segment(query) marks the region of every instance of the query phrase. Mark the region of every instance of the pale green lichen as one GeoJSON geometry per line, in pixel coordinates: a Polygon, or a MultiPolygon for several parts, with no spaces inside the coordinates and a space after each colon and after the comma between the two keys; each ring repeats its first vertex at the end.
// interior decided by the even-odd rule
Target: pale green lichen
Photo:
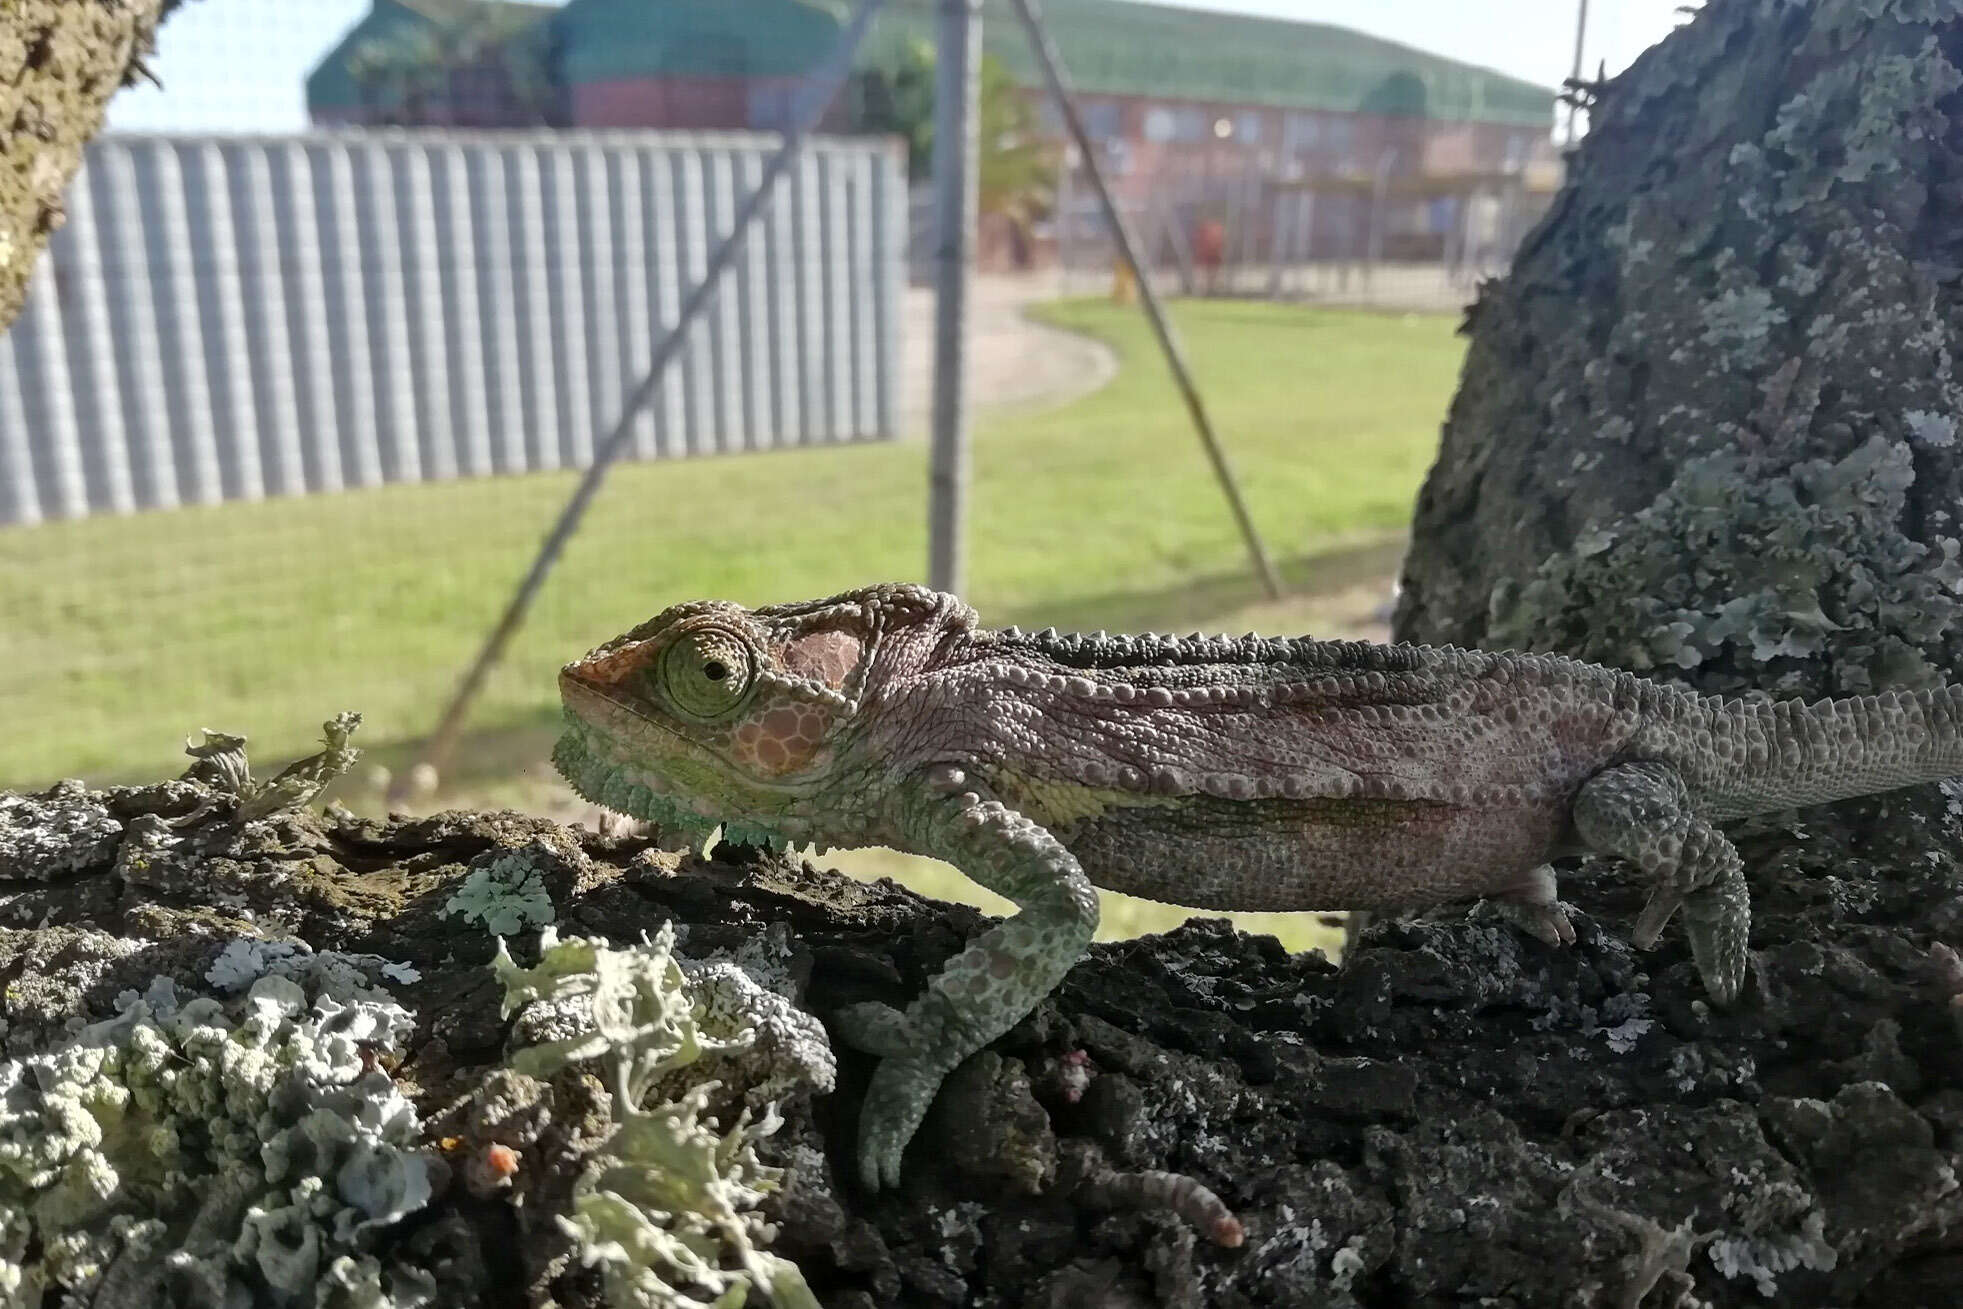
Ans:
{"type": "Polygon", "coordinates": [[[1963,567],[1957,542],[1944,537],[1935,552],[1893,530],[1916,472],[1906,447],[1877,436],[1839,461],[1808,460],[1781,477],[1766,476],[1749,454],[1726,453],[1687,461],[1673,486],[1649,506],[1617,523],[1591,525],[1578,533],[1582,548],[1549,558],[1524,588],[1506,581],[1495,587],[1489,614],[1494,645],[1549,645],[1548,616],[1588,618],[1588,630],[1556,634],[1551,643],[1639,671],[1697,668],[1736,649],[1742,666],[1777,668],[1781,657],[1805,658],[1824,651],[1828,634],[1868,629],[1864,660],[1856,663],[1857,643],[1840,636],[1837,681],[1842,692],[1931,684],[1941,679],[1917,646],[1938,641],[1949,625],[1963,618],[1963,567]],[[1732,597],[1712,604],[1704,576],[1682,565],[1685,553],[1729,560],[1732,597]],[[1577,598],[1606,593],[1627,597],[1613,614],[1572,604],[1577,598]]]}
{"type": "Polygon", "coordinates": [[[1744,1234],[1728,1234],[1712,1239],[1706,1253],[1715,1268],[1727,1279],[1750,1277],[1758,1293],[1770,1300],[1777,1295],[1777,1275],[1801,1267],[1830,1272],[1838,1265],[1838,1253],[1824,1234],[1824,1215],[1816,1209],[1805,1216],[1800,1233],[1773,1237],[1744,1234]]]}
{"type": "Polygon", "coordinates": [[[411,1309],[431,1302],[436,1286],[427,1271],[381,1261],[372,1250],[373,1236],[426,1205],[446,1175],[441,1161],[420,1151],[418,1113],[376,1060],[394,1052],[411,1027],[409,1014],[381,990],[350,982],[351,956],[302,956],[283,960],[295,969],[329,979],[312,995],[292,976],[262,975],[230,1001],[204,995],[180,1002],[174,982],[160,977],[140,996],[126,991],[113,1018],[87,1026],[45,1052],[0,1061],[0,1307],[27,1309],[57,1290],[106,1309],[129,1309],[155,1301],[223,1306],[314,1306],[318,1309],[411,1309]]]}
{"type": "Polygon", "coordinates": [[[554,922],[556,915],[540,869],[532,859],[522,852],[500,851],[476,865],[457,892],[445,903],[444,916],[459,916],[480,922],[492,934],[501,937],[554,922]]]}
{"type": "Polygon", "coordinates": [[[358,712],[345,711],[322,723],[323,750],[290,764],[267,781],[254,781],[246,754],[246,737],[203,729],[204,741],[187,741],[185,751],[195,760],[183,777],[238,796],[238,817],[249,822],[309,804],[331,782],[349,770],[361,754],[348,741],[363,719],[358,712]]]}
{"type": "MultiPolygon", "coordinates": [[[[559,1217],[587,1265],[601,1268],[609,1303],[621,1309],[667,1309],[711,1303],[719,1309],[736,1309],[756,1289],[781,1309],[816,1309],[817,1303],[794,1264],[762,1249],[775,1234],[756,1207],[782,1184],[782,1170],[761,1163],[755,1145],[782,1125],[771,1104],[755,1122],[746,1105],[722,1131],[704,1119],[719,1082],[701,1078],[702,1060],[740,1059],[758,1045],[758,1026],[744,1018],[746,1003],[732,994],[705,1004],[673,953],[674,929],[665,924],[651,942],[619,950],[591,937],[560,940],[549,926],[542,933],[538,965],[520,968],[500,943],[493,967],[504,988],[506,1016],[541,1002],[561,1016],[584,1011],[572,1034],[519,1051],[509,1062],[514,1070],[543,1080],[576,1061],[598,1061],[612,1096],[614,1129],[594,1154],[574,1192],[570,1213],[559,1217]]],[[[803,1015],[800,1048],[807,1072],[830,1090],[830,1053],[814,1021],[803,1015]],[[824,1048],[822,1059],[811,1052],[812,1042],[824,1048]]]]}

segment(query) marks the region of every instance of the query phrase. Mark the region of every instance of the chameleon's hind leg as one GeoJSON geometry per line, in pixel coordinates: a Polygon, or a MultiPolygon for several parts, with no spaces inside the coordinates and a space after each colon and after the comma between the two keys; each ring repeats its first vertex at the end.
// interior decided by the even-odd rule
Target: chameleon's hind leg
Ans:
{"type": "Polygon", "coordinates": [[[1691,811],[1689,793],[1677,771],[1662,763],[1646,762],[1610,767],[1582,785],[1571,808],[1575,830],[1591,849],[1631,860],[1657,881],[1630,937],[1639,948],[1650,949],[1673,914],[1681,907],[1695,962],[1708,992],[1719,1004],[1731,1004],[1742,989],[1748,956],[1749,896],[1738,851],[1720,831],[1691,811]]]}

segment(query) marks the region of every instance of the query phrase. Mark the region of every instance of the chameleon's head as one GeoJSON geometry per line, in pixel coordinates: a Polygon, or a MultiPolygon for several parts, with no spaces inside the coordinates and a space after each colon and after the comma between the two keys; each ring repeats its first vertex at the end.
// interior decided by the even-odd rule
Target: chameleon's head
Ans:
{"type": "Polygon", "coordinates": [[[580,793],[596,803],[670,826],[703,828],[730,821],[800,841],[811,836],[797,816],[836,773],[843,741],[856,721],[876,671],[915,666],[931,643],[905,639],[973,627],[973,614],[956,599],[913,586],[879,586],[815,602],[750,610],[717,600],[679,604],[561,668],[559,683],[568,728],[554,752],[554,763],[580,793]]]}

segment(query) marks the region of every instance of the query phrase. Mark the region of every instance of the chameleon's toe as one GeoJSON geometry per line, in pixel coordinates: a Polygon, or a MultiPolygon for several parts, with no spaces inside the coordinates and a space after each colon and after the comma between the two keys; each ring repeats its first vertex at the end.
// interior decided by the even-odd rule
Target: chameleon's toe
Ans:
{"type": "Polygon", "coordinates": [[[911,1021],[904,1012],[880,1002],[865,1002],[842,1007],[834,1012],[833,1020],[839,1036],[846,1044],[863,1052],[888,1057],[900,1057],[917,1052],[919,1048],[918,1035],[911,1021]]]}
{"type": "Polygon", "coordinates": [[[1551,947],[1560,948],[1571,946],[1575,940],[1575,931],[1564,907],[1557,902],[1529,903],[1499,899],[1490,902],[1492,909],[1523,931],[1551,947]]]}
{"type": "Polygon", "coordinates": [[[914,1059],[888,1057],[882,1061],[871,1080],[861,1114],[858,1157],[861,1179],[868,1190],[875,1191],[898,1186],[904,1153],[929,1108],[946,1072],[914,1059]]]}
{"type": "Polygon", "coordinates": [[[1685,898],[1681,891],[1669,886],[1656,886],[1631,929],[1630,940],[1640,949],[1649,950],[1654,948],[1667,924],[1684,902],[1685,898]]]}
{"type": "Polygon", "coordinates": [[[1713,1002],[1720,1006],[1731,1006],[1742,993],[1749,959],[1749,909],[1730,902],[1722,888],[1713,888],[1690,898],[1686,905],[1685,923],[1696,967],[1713,1002]]]}

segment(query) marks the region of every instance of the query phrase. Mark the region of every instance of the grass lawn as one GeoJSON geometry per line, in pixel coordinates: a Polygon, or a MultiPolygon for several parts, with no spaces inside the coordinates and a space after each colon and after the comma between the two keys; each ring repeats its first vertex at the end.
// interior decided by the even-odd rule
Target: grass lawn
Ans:
{"type": "MultiPolygon", "coordinates": [[[[146,780],[178,771],[183,737],[204,726],[247,733],[262,767],[304,752],[332,712],[357,707],[366,718],[357,742],[374,749],[427,731],[577,478],[554,472],[0,530],[0,786],[38,786],[60,776],[146,780]]],[[[1046,307],[1050,320],[1107,339],[1123,362],[1112,385],[1060,408],[988,419],[975,432],[968,595],[991,625],[1129,628],[1201,625],[1258,601],[1238,535],[1139,312],[1094,300],[1046,307]]],[[[753,604],[814,597],[873,581],[924,578],[926,447],[912,442],[618,466],[478,704],[472,725],[487,730],[549,721],[558,664],[677,600],[715,595],[753,604]]],[[[1181,302],[1174,317],[1254,516],[1290,582],[1303,582],[1333,553],[1394,538],[1405,526],[1463,355],[1451,318],[1226,302],[1181,302]]]]}

